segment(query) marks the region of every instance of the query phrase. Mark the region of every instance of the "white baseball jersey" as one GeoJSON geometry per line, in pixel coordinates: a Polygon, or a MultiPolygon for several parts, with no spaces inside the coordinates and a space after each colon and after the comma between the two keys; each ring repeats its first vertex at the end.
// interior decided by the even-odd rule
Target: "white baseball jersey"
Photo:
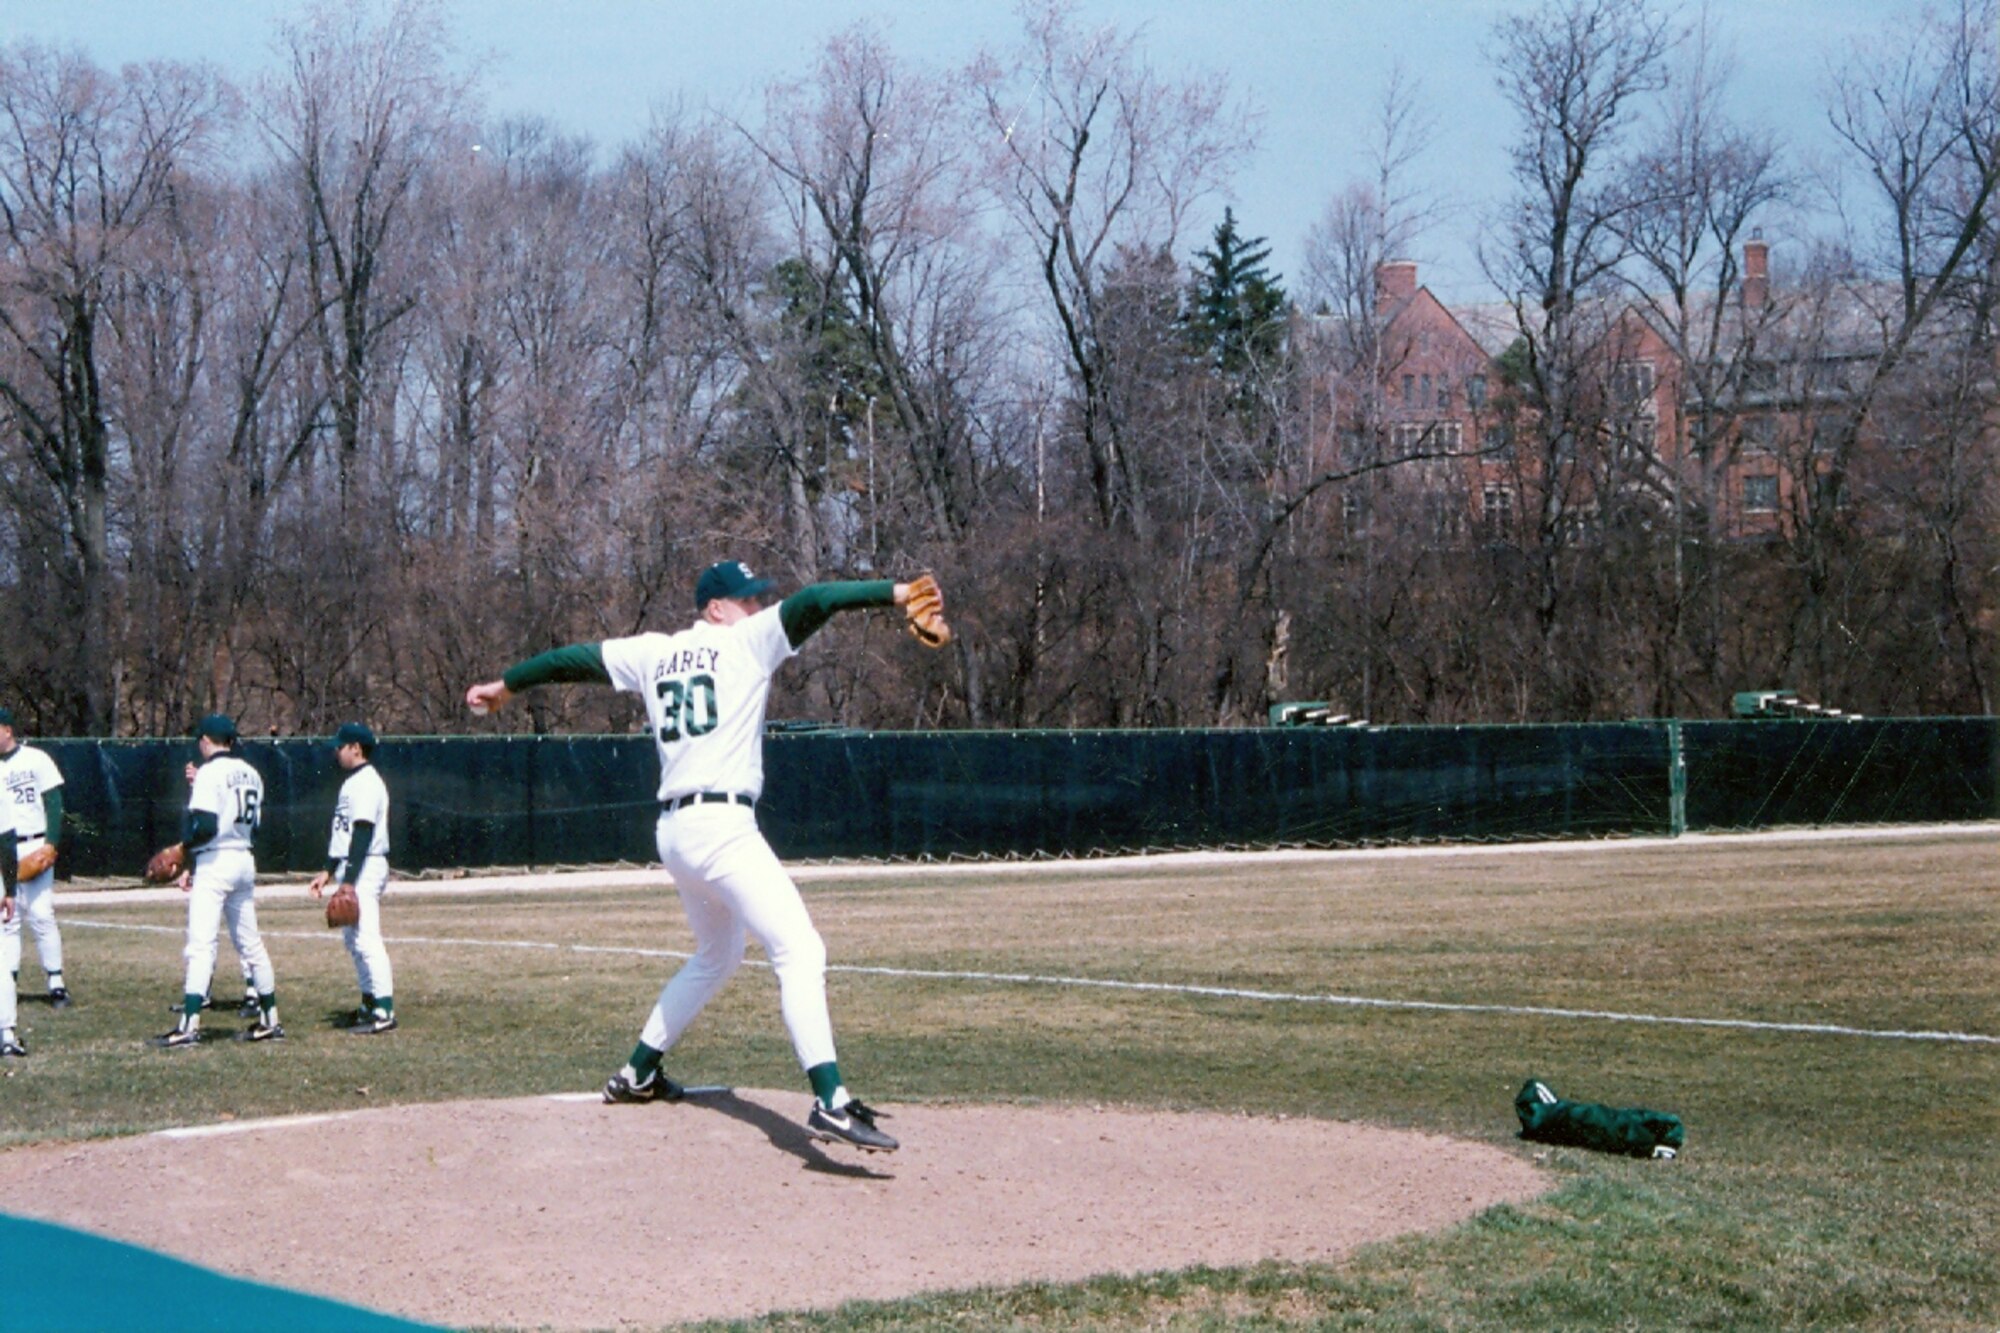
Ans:
{"type": "Polygon", "coordinates": [[[728,627],[703,621],[675,634],[650,633],[602,642],[600,649],[612,685],[643,696],[661,759],[659,798],[663,801],[706,790],[760,796],[763,782],[763,730],[771,676],[794,653],[775,604],[728,627]]]}
{"type": "Polygon", "coordinates": [[[354,824],[368,821],[374,825],[373,839],[366,853],[370,855],[386,855],[389,849],[389,800],[386,784],[372,764],[365,762],[350,773],[341,787],[334,810],[328,856],[334,859],[347,858],[354,824]]]}
{"type": "Polygon", "coordinates": [[[261,776],[254,767],[236,755],[223,752],[198,765],[188,804],[189,810],[210,812],[216,815],[219,828],[215,838],[195,849],[197,856],[213,851],[232,850],[251,851],[264,793],[261,776]]]}
{"type": "Polygon", "coordinates": [[[13,812],[12,823],[19,838],[44,836],[47,830],[46,813],[41,799],[47,792],[64,784],[58,768],[46,753],[32,746],[18,745],[12,753],[0,758],[0,779],[6,786],[6,802],[13,812]]]}

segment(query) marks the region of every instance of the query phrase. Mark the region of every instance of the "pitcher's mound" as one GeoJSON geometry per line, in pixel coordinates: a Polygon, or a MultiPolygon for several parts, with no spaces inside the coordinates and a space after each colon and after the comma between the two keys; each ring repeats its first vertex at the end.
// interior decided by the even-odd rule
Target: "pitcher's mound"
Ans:
{"type": "Polygon", "coordinates": [[[0,1154],[0,1195],[13,1208],[160,1250],[233,1273],[452,1326],[599,1327],[754,1314],[935,1290],[1267,1260],[1324,1261],[1370,1239],[1449,1225],[1498,1202],[1531,1198],[1542,1186],[1528,1162],[1490,1145],[1331,1121],[1048,1107],[892,1104],[882,1127],[905,1144],[899,1153],[872,1156],[810,1142],[802,1126],[807,1094],[744,1090],[675,1105],[609,1106],[575,1097],[416,1105],[226,1128],[222,1133],[39,1147],[0,1154]]]}

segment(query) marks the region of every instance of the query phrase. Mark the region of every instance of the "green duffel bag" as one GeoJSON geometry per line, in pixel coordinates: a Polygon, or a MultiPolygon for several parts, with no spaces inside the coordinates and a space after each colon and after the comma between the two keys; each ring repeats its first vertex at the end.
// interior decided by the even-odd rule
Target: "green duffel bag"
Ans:
{"type": "Polygon", "coordinates": [[[1640,1157],[1669,1159],[1676,1156],[1684,1141],[1684,1128],[1678,1116],[1643,1108],[1620,1108],[1559,1098],[1544,1082],[1530,1079],[1515,1097],[1515,1108],[1521,1123],[1520,1137],[1536,1142],[1591,1149],[1640,1157]]]}

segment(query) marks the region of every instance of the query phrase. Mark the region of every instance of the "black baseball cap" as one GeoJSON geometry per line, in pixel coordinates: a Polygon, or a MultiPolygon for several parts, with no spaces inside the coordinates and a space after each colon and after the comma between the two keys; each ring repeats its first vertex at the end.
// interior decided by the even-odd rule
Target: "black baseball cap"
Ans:
{"type": "Polygon", "coordinates": [[[0,725],[12,728],[16,725],[14,714],[10,707],[0,706],[0,725]]]}
{"type": "Polygon", "coordinates": [[[351,743],[360,745],[365,756],[372,753],[377,744],[376,736],[367,725],[357,722],[350,722],[342,725],[335,734],[333,740],[334,748],[339,749],[351,743]]]}
{"type": "Polygon", "coordinates": [[[234,744],[239,739],[236,725],[230,717],[218,713],[206,716],[197,725],[195,731],[197,737],[204,737],[225,744],[234,744]]]}
{"type": "Polygon", "coordinates": [[[722,561],[710,566],[702,572],[695,587],[695,608],[699,612],[711,601],[717,598],[741,599],[761,595],[776,586],[773,580],[756,576],[746,563],[739,561],[722,561]]]}

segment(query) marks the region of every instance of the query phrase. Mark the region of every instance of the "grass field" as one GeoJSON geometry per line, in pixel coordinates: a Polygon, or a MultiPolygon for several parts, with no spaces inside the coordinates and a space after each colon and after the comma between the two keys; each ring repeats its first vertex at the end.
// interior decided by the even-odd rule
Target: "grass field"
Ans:
{"type": "MultiPolygon", "coordinates": [[[[2000,1037],[2000,833],[1859,840],[1687,840],[1680,844],[1006,870],[888,872],[806,886],[836,968],[829,983],[848,1081],[870,1101],[1098,1102],[1356,1119],[1486,1139],[1547,1161],[1549,1194],[1531,1206],[1498,1208],[1449,1233],[1381,1243],[1338,1265],[1110,1277],[1086,1285],[973,1291],[766,1321],[769,1327],[1146,1328],[2000,1328],[2000,1044],[1560,1016],[1536,1008],[2000,1037]],[[1654,1164],[1515,1143],[1511,1096],[1530,1074],[1570,1096],[1675,1111],[1689,1127],[1681,1160],[1654,1164]],[[1062,984],[1064,978],[1251,991],[1238,996],[1062,984]],[[1504,1007],[1515,1011],[1356,1006],[1327,996],[1504,1007]]],[[[179,988],[179,911],[63,902],[75,1010],[22,1005],[32,1054],[0,1084],[0,1144],[130,1133],[179,1124],[382,1103],[592,1089],[620,1062],[670,960],[627,951],[684,949],[689,941],[671,893],[550,888],[545,894],[390,898],[387,915],[404,1029],[369,1042],[333,1031],[334,1015],[353,1006],[351,965],[308,903],[263,903],[290,1040],[277,1050],[219,1042],[182,1054],[144,1049],[179,988]]],[[[668,1062],[679,1078],[768,1087],[802,1086],[778,1021],[770,973],[746,969],[668,1062]]]]}

